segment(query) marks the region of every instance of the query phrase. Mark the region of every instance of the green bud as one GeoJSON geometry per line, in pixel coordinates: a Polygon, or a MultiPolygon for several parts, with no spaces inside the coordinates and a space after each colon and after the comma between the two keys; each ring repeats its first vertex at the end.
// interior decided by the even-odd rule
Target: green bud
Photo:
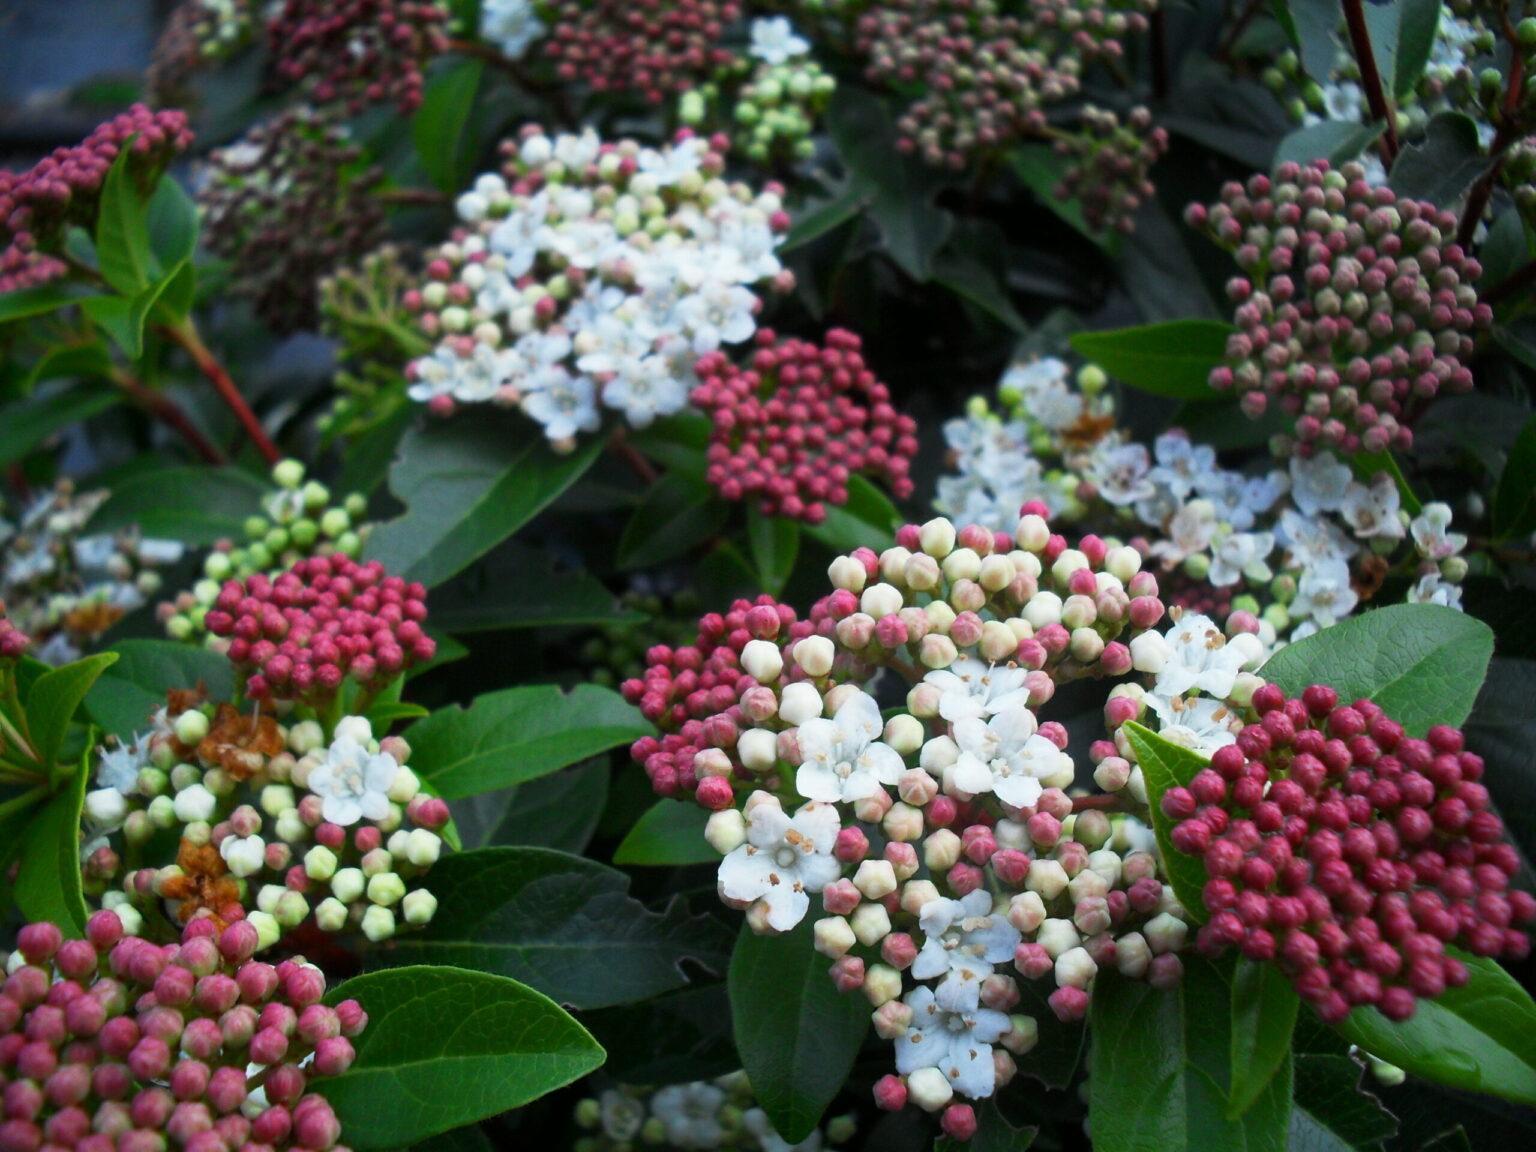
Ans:
{"type": "Polygon", "coordinates": [[[333,539],[348,531],[351,527],[351,517],[344,509],[336,508],[329,508],[321,517],[319,523],[320,532],[329,538],[333,539]]]}
{"type": "Polygon", "coordinates": [[[328,897],[315,908],[316,925],[323,931],[333,933],[342,931],[346,927],[348,916],[348,907],[334,897],[328,897]]]}
{"type": "Polygon", "coordinates": [[[273,467],[271,475],[273,480],[279,487],[287,489],[296,489],[303,483],[305,472],[304,465],[299,461],[291,458],[280,461],[273,467]]]}
{"type": "Polygon", "coordinates": [[[294,522],[289,529],[289,534],[293,545],[305,552],[312,548],[318,538],[320,530],[318,524],[312,519],[301,519],[294,522]]]}
{"type": "Polygon", "coordinates": [[[264,535],[270,526],[265,518],[253,515],[244,522],[244,532],[248,539],[257,540],[264,535]]]}
{"type": "Polygon", "coordinates": [[[273,528],[264,536],[263,545],[275,554],[280,554],[288,548],[290,543],[290,533],[284,528],[273,528]]]}

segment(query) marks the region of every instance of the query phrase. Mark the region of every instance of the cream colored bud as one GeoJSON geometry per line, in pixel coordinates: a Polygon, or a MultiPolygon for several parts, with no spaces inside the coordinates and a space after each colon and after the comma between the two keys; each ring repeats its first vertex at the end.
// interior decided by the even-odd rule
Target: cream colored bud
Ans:
{"type": "Polygon", "coordinates": [[[956,762],[960,755],[958,746],[952,738],[946,735],[932,738],[923,745],[919,757],[919,766],[931,773],[939,773],[956,762]]]}
{"type": "Polygon", "coordinates": [[[860,598],[860,609],[877,620],[900,611],[904,605],[902,592],[889,583],[878,583],[865,589],[860,598]]]}
{"type": "Polygon", "coordinates": [[[919,645],[918,657],[921,664],[929,669],[938,670],[949,668],[958,657],[958,651],[953,641],[948,636],[933,632],[924,637],[919,645]]]}
{"type": "Polygon", "coordinates": [[[835,654],[835,648],[831,640],[824,636],[816,635],[801,639],[794,647],[794,658],[801,669],[809,676],[817,678],[827,675],[831,670],[835,654]]]}
{"type": "Polygon", "coordinates": [[[907,711],[915,717],[926,719],[937,717],[939,704],[942,694],[936,686],[920,681],[907,692],[907,711]]]}
{"type": "Polygon", "coordinates": [[[902,995],[903,981],[901,973],[888,965],[877,963],[868,967],[863,988],[864,993],[872,1006],[878,1008],[882,1005],[898,999],[902,995]]]}
{"type": "Polygon", "coordinates": [[[860,904],[849,919],[858,943],[866,947],[874,947],[889,934],[892,927],[887,909],[880,903],[868,902],[860,904]]]}
{"type": "Polygon", "coordinates": [[[947,635],[956,617],[956,611],[950,604],[941,600],[936,600],[922,608],[929,621],[931,632],[943,635],[947,635]]]}
{"type": "Polygon", "coordinates": [[[1030,514],[1020,518],[1015,531],[1015,540],[1021,549],[1033,553],[1040,552],[1048,545],[1051,533],[1049,527],[1045,520],[1037,514],[1030,514]]]}
{"type": "Polygon", "coordinates": [[[1018,574],[1012,562],[1006,555],[992,554],[982,559],[976,581],[989,593],[1000,592],[1010,586],[1018,574]]]}
{"type": "Polygon", "coordinates": [[[1027,890],[1039,893],[1044,900],[1052,900],[1063,892],[1070,880],[1061,862],[1050,859],[1038,859],[1031,862],[1025,882],[1027,890]]]}
{"type": "Polygon", "coordinates": [[[930,872],[946,872],[958,862],[962,846],[959,836],[945,828],[940,828],[929,834],[923,846],[923,859],[930,872]]]}
{"type": "Polygon", "coordinates": [[[741,667],[759,683],[771,685],[777,683],[783,668],[782,654],[777,644],[769,640],[755,639],[747,643],[741,652],[741,667]]]}
{"type": "Polygon", "coordinates": [[[916,917],[925,905],[940,898],[940,894],[933,882],[926,880],[909,880],[902,886],[900,904],[902,910],[916,917]]]}
{"type": "Polygon", "coordinates": [[[714,850],[724,856],[746,842],[746,823],[740,811],[732,807],[711,814],[706,824],[705,839],[714,850]]]}
{"type": "Polygon", "coordinates": [[[829,580],[834,588],[858,594],[864,589],[867,579],[867,571],[862,563],[850,556],[839,556],[833,560],[828,569],[829,580]]]}
{"type": "Polygon", "coordinates": [[[1062,599],[1054,593],[1042,590],[1036,593],[1022,609],[1022,615],[1035,630],[1060,622],[1063,605],[1062,599]]]}
{"type": "Polygon", "coordinates": [[[981,558],[974,550],[967,548],[960,548],[951,552],[943,561],[941,569],[946,579],[951,583],[964,579],[974,581],[979,574],[981,566],[981,558]]]}
{"type": "Polygon", "coordinates": [[[917,752],[923,743],[927,731],[921,721],[906,713],[900,713],[891,718],[885,725],[882,736],[883,741],[904,757],[917,752]]]}
{"type": "Polygon", "coordinates": [[[832,959],[838,959],[844,955],[852,948],[856,941],[852,928],[844,917],[835,916],[817,920],[813,927],[813,939],[815,950],[832,959]]]}
{"type": "MultiPolygon", "coordinates": [[[[779,716],[787,724],[795,726],[823,715],[823,698],[816,686],[807,682],[799,681],[785,686],[780,696],[779,716]]],[[[797,663],[807,641],[802,640],[796,649],[797,663]]]]}
{"type": "Polygon", "coordinates": [[[1042,899],[1039,893],[1034,891],[1028,891],[1011,896],[1006,919],[1023,934],[1030,934],[1036,931],[1048,916],[1042,899]]]}
{"type": "Polygon", "coordinates": [[[924,823],[923,814],[921,810],[900,802],[895,802],[885,814],[882,821],[882,828],[889,839],[902,842],[913,842],[922,837],[924,823]]]}
{"type": "Polygon", "coordinates": [[[908,562],[902,574],[903,581],[908,588],[917,591],[930,591],[938,586],[941,574],[938,562],[931,556],[920,554],[912,557],[908,562]]]}
{"type": "Polygon", "coordinates": [[[777,734],[767,729],[748,729],[739,735],[736,751],[743,767],[753,773],[762,774],[771,770],[777,762],[777,734]]]}
{"type": "Polygon", "coordinates": [[[948,518],[939,517],[928,521],[921,526],[919,533],[920,546],[925,554],[937,560],[944,560],[954,549],[957,535],[955,526],[948,518]]]}
{"type": "Polygon", "coordinates": [[[1166,664],[1168,655],[1166,640],[1161,634],[1149,631],[1134,637],[1129,644],[1133,670],[1154,675],[1160,673],[1166,664]]]}
{"type": "Polygon", "coordinates": [[[900,588],[903,581],[907,564],[913,558],[913,554],[904,547],[894,546],[879,554],[878,569],[882,580],[900,588]]]}
{"type": "Polygon", "coordinates": [[[1081,941],[1079,932],[1070,920],[1058,918],[1049,918],[1042,923],[1036,934],[1036,942],[1042,946],[1053,959],[1078,946],[1081,941]]]}
{"type": "Polygon", "coordinates": [[[870,901],[878,900],[895,891],[898,885],[893,866],[890,862],[883,859],[867,859],[861,862],[853,880],[854,886],[870,901]]]}
{"type": "Polygon", "coordinates": [[[953,1089],[943,1073],[936,1067],[924,1067],[916,1070],[907,1077],[908,1100],[925,1111],[936,1112],[948,1105],[953,1097],[953,1089]]]}

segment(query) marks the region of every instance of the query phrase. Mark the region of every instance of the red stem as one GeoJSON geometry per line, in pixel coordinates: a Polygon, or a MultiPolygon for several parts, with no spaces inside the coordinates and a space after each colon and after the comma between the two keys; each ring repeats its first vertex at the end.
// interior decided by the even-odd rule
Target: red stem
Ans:
{"type": "Polygon", "coordinates": [[[1486,209],[1504,162],[1504,153],[1523,134],[1517,119],[1523,92],[1523,60],[1516,32],[1506,10],[1502,13],[1504,36],[1511,46],[1511,70],[1503,108],[1503,117],[1489,152],[1495,159],[1489,171],[1473,186],[1458,228],[1457,241],[1464,247],[1469,244],[1486,209]]]}
{"type": "Polygon", "coordinates": [[[1111,794],[1101,794],[1099,795],[1080,796],[1072,798],[1072,809],[1073,813],[1089,810],[1121,811],[1121,804],[1119,796],[1111,794]]]}
{"type": "Polygon", "coordinates": [[[205,437],[182,408],[168,397],[147,387],[140,382],[125,375],[119,375],[116,379],[130,399],[144,410],[181,434],[198,456],[207,463],[217,466],[227,463],[223,453],[205,437]]]}
{"type": "Polygon", "coordinates": [[[1395,128],[1395,117],[1376,64],[1363,11],[1362,0],[1343,0],[1343,8],[1352,48],[1372,117],[1385,123],[1385,131],[1380,141],[1384,160],[1389,170],[1398,153],[1399,144],[1395,128]]]}
{"type": "Polygon", "coordinates": [[[254,413],[240,394],[232,379],[202,341],[195,327],[189,321],[179,324],[162,326],[161,331],[185,351],[209,380],[232,411],[268,465],[276,465],[281,459],[281,454],[267,435],[254,413]]]}
{"type": "Polygon", "coordinates": [[[660,476],[655,469],[625,436],[623,428],[615,430],[608,444],[609,449],[626,462],[641,480],[648,486],[653,485],[660,476]]]}

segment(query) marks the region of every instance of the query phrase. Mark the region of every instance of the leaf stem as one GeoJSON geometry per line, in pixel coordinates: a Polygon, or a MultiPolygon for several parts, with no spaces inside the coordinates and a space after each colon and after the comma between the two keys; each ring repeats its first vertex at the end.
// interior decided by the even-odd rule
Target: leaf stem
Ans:
{"type": "Polygon", "coordinates": [[[265,461],[271,466],[281,461],[281,454],[269,438],[252,410],[241,395],[233,380],[203,342],[193,322],[189,319],[178,323],[161,325],[159,330],[186,352],[204,375],[211,381],[221,397],[230,408],[265,461]]]}
{"type": "Polygon", "coordinates": [[[215,466],[225,465],[227,461],[222,452],[204,436],[187,414],[174,400],[146,386],[135,378],[119,371],[114,373],[114,380],[132,402],[179,433],[203,461],[215,466]]]}
{"type": "Polygon", "coordinates": [[[1220,61],[1227,62],[1240,39],[1262,7],[1266,4],[1266,0],[1248,0],[1247,4],[1220,42],[1215,53],[1215,58],[1220,61]]]}
{"type": "Polygon", "coordinates": [[[616,428],[608,442],[608,448],[628,464],[640,479],[648,486],[655,484],[659,477],[655,468],[635,447],[628,439],[623,428],[616,428]]]}
{"type": "Polygon", "coordinates": [[[38,784],[19,795],[0,804],[0,819],[14,812],[21,811],[29,807],[38,799],[46,795],[49,790],[47,784],[38,784]]]}
{"type": "Polygon", "coordinates": [[[1343,0],[1343,10],[1353,53],[1358,67],[1371,116],[1384,122],[1385,130],[1379,141],[1385,164],[1390,169],[1399,151],[1399,143],[1395,126],[1395,114],[1385,90],[1372,48],[1369,32],[1364,16],[1362,0],[1343,0]]]}

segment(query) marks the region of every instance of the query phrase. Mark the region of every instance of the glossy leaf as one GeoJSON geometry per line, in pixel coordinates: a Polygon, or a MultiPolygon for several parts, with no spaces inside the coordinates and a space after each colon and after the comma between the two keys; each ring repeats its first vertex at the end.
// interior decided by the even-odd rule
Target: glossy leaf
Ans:
{"type": "Polygon", "coordinates": [[[94,237],[100,271],[107,283],[124,296],[133,297],[150,284],[153,258],[150,247],[148,223],[148,204],[135,185],[129,170],[132,148],[124,147],[109,170],[103,187],[94,237]]]}
{"type": "Polygon", "coordinates": [[[171,268],[192,258],[196,249],[199,230],[198,210],[194,201],[180,182],[169,176],[160,179],[148,203],[146,220],[151,250],[163,267],[171,268]]]}
{"type": "Polygon", "coordinates": [[[423,167],[434,185],[445,193],[456,194],[466,185],[475,158],[472,154],[473,138],[467,133],[484,69],[484,60],[462,57],[436,72],[426,85],[421,103],[412,122],[412,138],[423,167]]]}
{"type": "Polygon", "coordinates": [[[1390,451],[1384,450],[1379,452],[1358,454],[1348,460],[1358,479],[1363,483],[1369,484],[1378,473],[1385,472],[1392,478],[1398,490],[1402,508],[1414,517],[1422,510],[1422,505],[1405,478],[1396,459],[1390,451]]]}
{"type": "Polygon", "coordinates": [[[0,324],[49,313],[70,304],[79,302],[81,298],[59,285],[42,285],[0,294],[0,324]]]}
{"type": "Polygon", "coordinates": [[[449,856],[432,868],[430,888],[438,901],[436,915],[422,930],[398,936],[393,949],[378,959],[391,965],[418,963],[447,964],[513,977],[562,1003],[585,1009],[637,1001],[676,989],[689,982],[681,963],[688,961],[722,972],[731,947],[731,936],[720,921],[706,915],[692,916],[680,898],[674,898],[662,912],[653,912],[628,894],[630,880],[624,873],[591,860],[543,848],[495,847],[449,856]]]}
{"type": "Polygon", "coordinates": [[[1443,208],[1453,207],[1465,191],[1487,169],[1490,162],[1483,152],[1476,123],[1464,113],[1444,110],[1430,119],[1423,142],[1404,147],[1393,166],[1389,182],[1393,190],[1399,194],[1429,201],[1443,208]]]}
{"type": "Polygon", "coordinates": [[[759,1102],[781,1137],[792,1143],[804,1140],[820,1121],[824,1111],[843,1086],[869,1026],[869,1006],[861,996],[840,994],[827,974],[827,960],[813,948],[811,917],[807,917],[792,931],[775,936],[756,936],[744,924],[731,960],[728,980],[736,1046],[759,1102]]]}
{"type": "Polygon", "coordinates": [[[1090,1084],[1089,1119],[1097,1152],[1286,1152],[1290,1118],[1292,1077],[1289,1051],[1261,1094],[1239,1119],[1228,1119],[1231,1019],[1229,978],[1224,971],[1195,954],[1186,953],[1184,977],[1176,988],[1163,992],[1105,969],[1096,979],[1088,1020],[1094,1040],[1094,1066],[1090,1084]]]}
{"type": "Polygon", "coordinates": [[[34,749],[41,763],[51,769],[55,764],[62,748],[69,725],[86,695],[105,669],[118,660],[115,652],[104,652],[52,669],[43,675],[32,685],[25,702],[28,729],[34,749]]]}
{"type": "Polygon", "coordinates": [[[1346,1040],[1416,1076],[1451,1087],[1487,1093],[1522,1104],[1536,1105],[1536,1001],[1495,961],[1457,953],[1472,973],[1465,987],[1448,989],[1434,1000],[1420,1000],[1415,1015],[1405,1022],[1390,1022],[1374,1008],[1356,1008],[1337,1029],[1346,1040]]]}
{"type": "Polygon", "coordinates": [[[1536,416],[1525,423],[1509,453],[1494,497],[1492,513],[1494,533],[1501,540],[1530,533],[1536,526],[1536,416]]]}
{"type": "Polygon", "coordinates": [[[724,527],[728,514],[726,503],[704,482],[674,472],[666,474],[650,487],[626,525],[617,545],[616,563],[622,570],[650,567],[680,556],[717,534],[724,527]]]}
{"type": "Polygon", "coordinates": [[[1399,15],[1396,51],[1392,81],[1394,95],[1400,99],[1410,95],[1421,77],[1433,51],[1440,20],[1441,0],[1399,0],[1396,5],[1399,15]]]}
{"type": "Polygon", "coordinates": [[[1163,866],[1180,901],[1195,920],[1201,922],[1207,918],[1202,893],[1208,876],[1202,859],[1184,854],[1174,847],[1171,840],[1172,821],[1162,813],[1161,798],[1169,788],[1187,785],[1197,772],[1209,766],[1209,759],[1169,741],[1138,723],[1132,722],[1124,726],[1146,780],[1150,816],[1163,860],[1163,866]]]}
{"type": "Polygon", "coordinates": [[[466,845],[476,848],[509,845],[543,847],[578,853],[586,848],[598,825],[609,791],[609,763],[602,755],[584,763],[498,792],[461,800],[451,806],[466,845]]]}
{"type": "Polygon", "coordinates": [[[1341,622],[1282,649],[1259,672],[1294,697],[1314,682],[1334,687],[1345,702],[1368,697],[1414,736],[1421,736],[1434,724],[1460,725],[1470,713],[1493,651],[1493,634],[1487,625],[1464,613],[1440,605],[1410,604],[1384,607],[1341,622]]]}
{"type": "Polygon", "coordinates": [[[1273,1078],[1288,1061],[1300,1001],[1289,980],[1274,965],[1238,959],[1232,977],[1229,1119],[1237,1119],[1262,1096],[1273,1078]]]}
{"type": "Polygon", "coordinates": [[[1111,375],[1140,390],[1183,399],[1210,399],[1213,394],[1208,381],[1211,370],[1224,362],[1227,338],[1236,330],[1224,322],[1201,320],[1179,320],[1114,331],[1081,332],[1071,337],[1069,342],[1076,353],[1100,365],[1111,375]]]}
{"type": "Polygon", "coordinates": [[[762,591],[778,596],[793,570],[798,553],[800,536],[800,522],[781,516],[764,516],[754,504],[748,508],[748,538],[753,562],[762,583],[762,591]]]}
{"type": "Polygon", "coordinates": [[[613,853],[614,863],[630,866],[675,866],[718,863],[721,857],[703,838],[710,812],[687,800],[661,799],[644,812],[613,853]]]}
{"type": "Polygon", "coordinates": [[[368,1013],[369,1025],[355,1042],[356,1060],[345,1074],[313,1084],[329,1100],[345,1132],[348,1146],[364,1150],[397,1148],[514,1108],[576,1080],[603,1063],[604,1051],[583,1027],[546,996],[504,977],[445,967],[411,967],[368,973],[331,990],[327,1003],[356,998],[368,1013]]]}
{"type": "Polygon", "coordinates": [[[390,489],[408,508],[402,516],[378,525],[368,540],[366,558],[380,560],[391,573],[434,588],[514,533],[569,487],[589,468],[603,447],[601,436],[587,436],[567,456],[554,453],[535,424],[522,415],[475,414],[410,429],[401,440],[398,458],[390,470],[390,489]]]}
{"type": "Polygon", "coordinates": [[[663,1085],[708,1079],[739,1070],[742,1062],[732,1041],[730,1007],[724,982],[687,989],[643,1002],[584,1014],[583,1021],[609,1053],[604,1072],[625,1083],[663,1085]]]}
{"type": "Polygon", "coordinates": [[[1285,162],[1308,164],[1318,159],[1327,159],[1333,166],[1358,158],[1384,131],[1384,123],[1380,122],[1365,126],[1352,122],[1325,121],[1295,130],[1287,135],[1277,147],[1271,167],[1272,172],[1285,162]]]}
{"type": "Polygon", "coordinates": [[[35,922],[47,920],[57,924],[67,936],[76,937],[83,935],[87,915],[80,863],[80,830],[84,797],[90,782],[90,753],[85,754],[61,789],[40,808],[31,811],[25,824],[12,896],[24,919],[35,922]]]}
{"type": "MultiPolygon", "coordinates": [[[[1297,1117],[1304,1115],[1313,1127],[1324,1129],[1338,1146],[1358,1152],[1376,1152],[1398,1129],[1394,1118],[1365,1086],[1363,1063],[1335,1031],[1321,1024],[1311,1012],[1304,1012],[1298,1015],[1294,1038],[1294,1093],[1297,1117]]],[[[1314,1138],[1320,1152],[1326,1147],[1321,1138],[1314,1138]]]]}
{"type": "Polygon", "coordinates": [[[215,468],[191,465],[155,469],[134,475],[116,485],[90,522],[91,531],[111,532],[137,526],[144,536],[177,540],[190,545],[210,545],[222,539],[244,540],[246,519],[260,514],[267,485],[255,476],[232,468],[215,468]]]}
{"type": "Polygon", "coordinates": [[[943,1135],[934,1143],[935,1152],[1028,1152],[1039,1132],[1038,1127],[1016,1124],[1005,1115],[999,1105],[1002,1096],[995,1094],[990,1098],[977,1102],[975,1106],[977,1129],[971,1140],[962,1142],[943,1135]]]}
{"type": "Polygon", "coordinates": [[[902,517],[895,505],[883,492],[863,476],[851,475],[847,486],[849,495],[848,502],[843,506],[827,505],[825,519],[820,525],[808,526],[802,531],[841,554],[861,546],[869,546],[879,550],[889,547],[902,517]]]}
{"type": "Polygon", "coordinates": [[[833,231],[857,217],[875,198],[875,189],[854,180],[849,180],[826,199],[808,204],[796,213],[791,228],[777,248],[778,253],[782,255],[808,244],[833,231]]]}
{"type": "Polygon", "coordinates": [[[105,344],[97,338],[88,342],[65,344],[55,347],[39,359],[28,373],[21,390],[28,393],[39,383],[57,379],[104,379],[110,375],[113,365],[112,356],[105,344]]]}
{"type": "Polygon", "coordinates": [[[432,593],[431,620],[435,627],[456,633],[518,628],[624,624],[645,620],[644,614],[620,607],[616,597],[595,577],[584,570],[567,568],[543,551],[512,541],[432,593]]]}
{"type": "Polygon", "coordinates": [[[439,710],[410,727],[406,735],[412,749],[411,767],[446,799],[474,795],[530,780],[653,732],[651,725],[615,692],[592,685],[580,685],[568,693],[549,685],[514,687],[478,696],[467,709],[455,704],[439,710]]]}

